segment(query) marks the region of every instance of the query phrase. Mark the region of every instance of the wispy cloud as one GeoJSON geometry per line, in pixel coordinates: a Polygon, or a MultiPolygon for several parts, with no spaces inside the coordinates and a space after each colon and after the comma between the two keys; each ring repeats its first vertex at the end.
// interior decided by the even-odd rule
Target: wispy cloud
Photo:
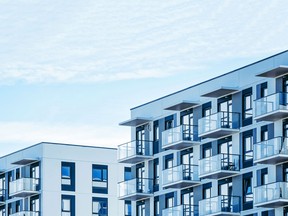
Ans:
{"type": "Polygon", "coordinates": [[[150,78],[156,78],[175,75],[189,71],[196,71],[203,67],[204,62],[224,60],[228,61],[236,56],[242,58],[265,55],[285,49],[288,43],[287,32],[288,22],[285,21],[287,9],[285,0],[273,1],[230,1],[226,0],[206,1],[173,0],[169,1],[144,1],[137,0],[129,2],[115,1],[97,1],[89,0],[72,2],[66,1],[23,1],[2,1],[0,9],[0,44],[1,48],[0,61],[0,82],[23,80],[30,83],[47,82],[92,82],[150,78]]]}

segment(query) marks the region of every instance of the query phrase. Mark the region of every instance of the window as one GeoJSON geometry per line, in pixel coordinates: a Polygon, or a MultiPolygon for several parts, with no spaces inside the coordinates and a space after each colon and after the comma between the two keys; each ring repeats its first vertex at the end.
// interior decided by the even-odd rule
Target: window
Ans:
{"type": "Polygon", "coordinates": [[[145,211],[145,201],[140,201],[136,202],[136,216],[146,216],[145,211]]]}
{"type": "Polygon", "coordinates": [[[61,167],[61,174],[62,190],[71,191],[75,191],[75,163],[69,162],[62,162],[61,167]]]}
{"type": "Polygon", "coordinates": [[[106,198],[93,198],[92,201],[93,202],[92,205],[92,215],[95,216],[108,216],[108,199],[106,198]]]}
{"type": "Polygon", "coordinates": [[[6,205],[0,207],[0,216],[6,216],[6,211],[5,206],[6,205]]]}
{"type": "Polygon", "coordinates": [[[243,206],[244,210],[246,210],[252,208],[253,208],[253,195],[252,180],[253,182],[252,172],[248,173],[243,175],[243,206]]]}
{"type": "Polygon", "coordinates": [[[266,97],[268,94],[268,89],[267,82],[263,83],[260,85],[260,98],[266,97]]]}
{"type": "Polygon", "coordinates": [[[243,112],[243,126],[248,126],[246,125],[252,124],[253,111],[252,100],[252,88],[248,88],[250,89],[243,90],[242,94],[243,112]]]}
{"type": "Polygon", "coordinates": [[[132,175],[131,168],[129,167],[125,167],[124,170],[124,180],[127,181],[132,179],[132,175]]]}
{"type": "Polygon", "coordinates": [[[159,197],[155,197],[154,200],[154,216],[159,216],[160,214],[160,210],[159,197]]]}
{"type": "Polygon", "coordinates": [[[108,166],[104,165],[93,165],[92,168],[92,177],[93,193],[100,193],[107,194],[108,192],[108,166]]]}
{"type": "Polygon", "coordinates": [[[173,128],[174,125],[172,124],[174,124],[173,115],[171,116],[169,116],[165,118],[165,130],[172,128],[173,128]]]}
{"type": "Polygon", "coordinates": [[[202,116],[205,117],[210,116],[212,113],[212,107],[211,102],[209,102],[207,103],[202,105],[202,116]]]}
{"type": "Polygon", "coordinates": [[[232,178],[227,178],[229,179],[219,180],[218,183],[218,195],[224,195],[231,196],[232,194],[232,178]]]}
{"type": "Polygon", "coordinates": [[[203,187],[203,199],[211,198],[211,192],[212,184],[210,183],[206,183],[208,184],[204,184],[203,187]]]}
{"type": "Polygon", "coordinates": [[[153,176],[154,178],[153,177],[154,192],[158,191],[159,189],[159,174],[160,170],[159,165],[159,159],[155,159],[153,165],[154,171],[153,169],[154,174],[153,176]]]}
{"type": "Polygon", "coordinates": [[[193,213],[194,211],[194,197],[193,188],[189,188],[189,189],[182,190],[181,193],[181,204],[184,205],[185,205],[185,209],[189,210],[187,211],[193,213]]]}
{"type": "Polygon", "coordinates": [[[174,206],[174,193],[172,192],[173,193],[166,194],[165,197],[165,208],[170,208],[174,206]]]}
{"type": "Polygon", "coordinates": [[[159,132],[160,134],[159,129],[159,123],[158,121],[154,121],[153,126],[153,132],[154,130],[153,137],[153,154],[155,154],[159,153],[159,142],[160,136],[159,132]]]}
{"type": "Polygon", "coordinates": [[[169,154],[171,155],[166,155],[165,158],[165,165],[164,169],[172,168],[173,166],[173,154],[169,154]]]}
{"type": "Polygon", "coordinates": [[[40,210],[40,202],[38,194],[37,196],[35,196],[31,197],[30,202],[30,210],[34,212],[39,212],[40,210]]]}
{"type": "Polygon", "coordinates": [[[253,166],[253,130],[251,130],[243,133],[243,167],[245,168],[251,166],[253,166]]]}
{"type": "Polygon", "coordinates": [[[132,216],[132,212],[131,201],[127,201],[126,199],[125,204],[125,216],[132,216]]]}
{"type": "Polygon", "coordinates": [[[62,205],[61,203],[62,209],[62,214],[60,215],[64,216],[68,216],[67,215],[71,216],[75,216],[75,196],[69,195],[62,195],[62,205]]]}
{"type": "Polygon", "coordinates": [[[212,148],[211,143],[206,144],[202,145],[202,149],[203,147],[202,152],[202,158],[207,158],[212,156],[212,148]]]}
{"type": "Polygon", "coordinates": [[[260,185],[264,185],[268,184],[268,169],[266,168],[261,170],[260,171],[260,185]]]}

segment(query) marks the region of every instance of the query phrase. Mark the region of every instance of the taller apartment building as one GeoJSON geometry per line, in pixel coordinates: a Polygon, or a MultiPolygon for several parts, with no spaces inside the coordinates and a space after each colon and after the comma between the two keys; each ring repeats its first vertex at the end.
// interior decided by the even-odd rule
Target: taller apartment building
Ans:
{"type": "Polygon", "coordinates": [[[288,51],[275,55],[225,74],[139,106],[131,109],[131,119],[119,124],[131,127],[131,141],[118,146],[118,162],[131,164],[132,177],[118,183],[118,198],[127,202],[132,202],[132,216],[213,216],[217,215],[276,216],[288,215],[288,97],[288,51]]]}

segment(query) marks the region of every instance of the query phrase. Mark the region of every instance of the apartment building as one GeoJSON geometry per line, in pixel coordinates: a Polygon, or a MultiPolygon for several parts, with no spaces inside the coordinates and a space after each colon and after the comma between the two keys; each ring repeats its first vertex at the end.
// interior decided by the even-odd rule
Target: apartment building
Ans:
{"type": "Polygon", "coordinates": [[[288,146],[287,142],[288,132],[288,50],[254,63],[147,103],[131,109],[131,119],[124,121],[119,125],[131,127],[131,141],[118,146],[118,162],[131,165],[131,176],[118,183],[118,198],[132,203],[132,216],[200,216],[209,215],[236,216],[240,215],[251,216],[279,216],[288,215],[288,146]]]}
{"type": "Polygon", "coordinates": [[[53,143],[40,143],[0,158],[0,216],[102,216],[109,216],[124,215],[124,202],[118,200],[117,195],[117,182],[123,180],[124,170],[124,165],[117,163],[117,149],[53,143]]]}

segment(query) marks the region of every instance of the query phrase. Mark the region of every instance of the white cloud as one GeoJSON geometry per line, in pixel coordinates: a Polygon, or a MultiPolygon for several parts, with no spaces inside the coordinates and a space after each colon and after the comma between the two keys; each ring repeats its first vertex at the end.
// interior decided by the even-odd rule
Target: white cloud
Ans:
{"type": "Polygon", "coordinates": [[[72,2],[51,0],[35,1],[25,1],[2,1],[0,9],[0,43],[1,47],[0,62],[0,82],[23,80],[30,83],[47,82],[93,82],[164,77],[197,70],[210,61],[228,61],[232,58],[239,58],[256,57],[274,53],[286,49],[288,41],[287,35],[288,23],[286,19],[287,9],[285,0],[280,1],[230,1],[226,0],[210,1],[190,1],[186,0],[156,1],[100,1],[88,0],[72,2]]]}

